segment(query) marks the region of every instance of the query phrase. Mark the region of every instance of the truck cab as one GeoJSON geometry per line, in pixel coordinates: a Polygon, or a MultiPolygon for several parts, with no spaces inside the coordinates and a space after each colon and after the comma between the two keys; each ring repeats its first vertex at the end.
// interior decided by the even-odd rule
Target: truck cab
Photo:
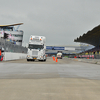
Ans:
{"type": "Polygon", "coordinates": [[[28,48],[27,57],[27,61],[33,61],[37,60],[42,61],[46,61],[46,56],[45,51],[46,47],[45,43],[46,39],[44,36],[35,36],[31,35],[29,41],[28,48]]]}

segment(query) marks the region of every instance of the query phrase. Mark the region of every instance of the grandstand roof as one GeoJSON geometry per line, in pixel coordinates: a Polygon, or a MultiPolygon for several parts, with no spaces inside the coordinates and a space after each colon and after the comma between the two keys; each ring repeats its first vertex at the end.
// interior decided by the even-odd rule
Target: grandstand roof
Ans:
{"type": "Polygon", "coordinates": [[[96,46],[100,45],[100,25],[98,25],[98,26],[94,28],[90,31],[89,30],[86,34],[84,33],[83,35],[76,39],[74,39],[74,42],[76,42],[86,43],[96,46]]]}
{"type": "Polygon", "coordinates": [[[6,25],[0,25],[0,27],[7,27],[11,26],[22,25],[24,23],[16,23],[18,24],[14,24],[6,25]]]}

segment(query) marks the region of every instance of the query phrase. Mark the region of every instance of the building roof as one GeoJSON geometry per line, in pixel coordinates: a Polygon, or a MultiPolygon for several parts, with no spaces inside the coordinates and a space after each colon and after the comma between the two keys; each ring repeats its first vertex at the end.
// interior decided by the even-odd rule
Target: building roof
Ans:
{"type": "Polygon", "coordinates": [[[0,25],[0,27],[6,27],[13,26],[22,25],[24,23],[16,23],[18,24],[14,24],[4,25],[0,25]]]}
{"type": "Polygon", "coordinates": [[[81,36],[76,39],[74,39],[74,42],[76,42],[86,43],[96,46],[100,45],[100,25],[98,25],[98,26],[94,28],[90,31],[88,31],[85,35],[85,33],[81,36]]]}

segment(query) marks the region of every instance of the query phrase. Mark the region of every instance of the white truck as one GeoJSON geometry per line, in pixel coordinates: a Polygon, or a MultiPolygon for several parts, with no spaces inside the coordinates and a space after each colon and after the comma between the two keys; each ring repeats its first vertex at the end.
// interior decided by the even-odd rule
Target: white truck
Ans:
{"type": "Polygon", "coordinates": [[[45,55],[46,44],[45,46],[46,38],[43,36],[37,36],[31,35],[29,39],[28,49],[27,56],[27,61],[35,61],[36,59],[40,61],[46,61],[46,53],[45,55]]]}
{"type": "Polygon", "coordinates": [[[62,59],[62,52],[58,52],[57,55],[57,59],[62,59]]]}

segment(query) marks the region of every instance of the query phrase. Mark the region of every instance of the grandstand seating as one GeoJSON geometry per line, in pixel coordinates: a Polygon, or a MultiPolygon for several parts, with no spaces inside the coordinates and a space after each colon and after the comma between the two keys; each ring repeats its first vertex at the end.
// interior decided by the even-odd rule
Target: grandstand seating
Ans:
{"type": "Polygon", "coordinates": [[[94,55],[94,58],[99,59],[100,59],[100,25],[99,25],[97,26],[91,30],[90,30],[86,33],[84,33],[81,37],[80,35],[78,39],[78,36],[77,39],[74,39],[74,42],[77,42],[90,44],[96,47],[94,48],[93,48],[89,50],[82,52],[79,54],[78,53],[78,57],[85,58],[83,57],[88,57],[83,55],[88,55],[90,57],[92,55],[94,55]],[[79,57],[79,55],[80,55],[80,56],[79,57]]]}

